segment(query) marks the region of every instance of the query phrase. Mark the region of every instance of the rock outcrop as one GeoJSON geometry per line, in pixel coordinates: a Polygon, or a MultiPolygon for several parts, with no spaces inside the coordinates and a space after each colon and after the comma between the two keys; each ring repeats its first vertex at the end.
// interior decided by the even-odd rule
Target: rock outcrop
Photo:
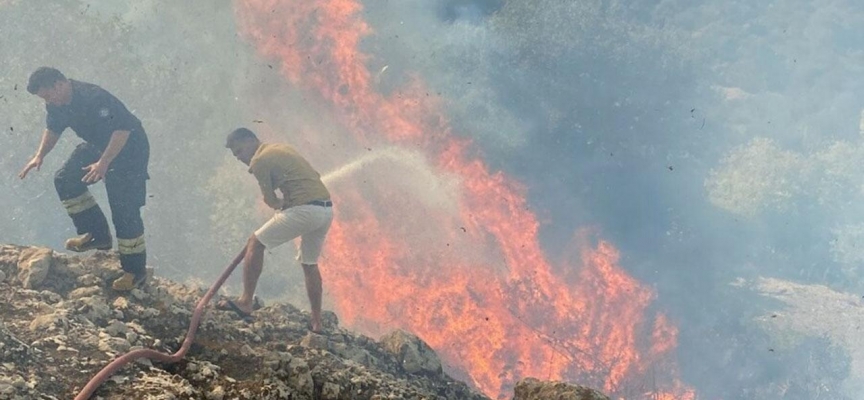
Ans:
{"type": "MultiPolygon", "coordinates": [[[[171,365],[140,359],[120,370],[97,390],[92,399],[458,399],[478,400],[487,398],[442,372],[441,361],[428,345],[409,332],[395,331],[377,340],[340,328],[335,314],[325,313],[326,336],[308,332],[308,315],[288,304],[271,304],[257,310],[251,323],[235,318],[233,313],[207,308],[193,346],[183,361],[171,365]]],[[[118,258],[113,253],[97,252],[82,257],[60,254],[47,249],[0,245],[0,380],[0,399],[72,399],[96,373],[118,356],[138,348],[151,348],[171,354],[178,350],[186,334],[193,309],[208,288],[188,287],[156,276],[147,287],[123,294],[110,290],[110,281],[120,274],[118,258]]],[[[516,399],[602,399],[606,397],[543,397],[547,394],[571,392],[533,380],[519,383],[516,399]]]]}
{"type": "MultiPolygon", "coordinates": [[[[407,333],[394,334],[389,342],[380,342],[339,328],[334,314],[327,315],[328,336],[307,332],[308,316],[291,305],[266,306],[255,312],[255,322],[247,323],[234,318],[231,313],[209,309],[204,316],[195,344],[183,361],[172,365],[159,365],[144,359],[124,368],[97,391],[94,398],[213,399],[486,399],[481,395],[441,373],[440,363],[425,343],[407,333]]],[[[114,293],[107,283],[120,273],[116,256],[101,251],[84,257],[72,257],[37,248],[2,246],[0,250],[0,269],[3,273],[0,333],[0,399],[73,398],[91,377],[116,357],[141,346],[174,353],[183,341],[195,303],[203,296],[206,288],[191,288],[157,277],[146,288],[126,294],[114,293]]]]}
{"type": "Polygon", "coordinates": [[[404,372],[411,374],[423,374],[431,376],[440,376],[442,373],[442,366],[440,360],[435,352],[424,342],[416,336],[407,332],[401,330],[397,330],[380,338],[380,342],[385,350],[391,354],[395,355],[397,361],[404,372]]]}
{"type": "Polygon", "coordinates": [[[515,395],[514,400],[611,400],[607,396],[595,390],[586,387],[559,382],[545,382],[532,378],[527,378],[518,382],[515,388],[515,395]]]}

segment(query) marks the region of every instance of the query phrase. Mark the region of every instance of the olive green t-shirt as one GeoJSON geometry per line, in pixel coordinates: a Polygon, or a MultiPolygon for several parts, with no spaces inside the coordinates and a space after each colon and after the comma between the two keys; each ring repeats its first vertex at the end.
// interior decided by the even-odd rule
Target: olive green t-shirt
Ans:
{"type": "Polygon", "coordinates": [[[276,188],[281,191],[285,202],[283,209],[306,204],[312,201],[330,199],[330,194],[320,178],[320,174],[292,147],[284,144],[266,144],[262,143],[250,161],[249,172],[253,174],[257,179],[263,194],[265,203],[272,208],[279,209],[280,202],[275,193],[276,188]]]}

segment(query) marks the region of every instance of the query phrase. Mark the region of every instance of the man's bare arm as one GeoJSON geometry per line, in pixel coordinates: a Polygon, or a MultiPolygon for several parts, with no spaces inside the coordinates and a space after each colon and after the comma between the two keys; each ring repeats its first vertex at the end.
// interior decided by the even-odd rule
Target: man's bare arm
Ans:
{"type": "Polygon", "coordinates": [[[118,130],[113,132],[109,141],[108,145],[100,158],[98,162],[106,165],[106,166],[110,165],[123,148],[128,140],[131,131],[118,130]]]}
{"type": "Polygon", "coordinates": [[[106,148],[97,162],[84,168],[89,171],[82,179],[83,182],[92,183],[103,179],[110,165],[123,148],[128,140],[130,133],[129,131],[118,130],[113,132],[106,148]]]}
{"type": "Polygon", "coordinates": [[[49,129],[45,129],[42,136],[39,147],[37,151],[36,156],[40,158],[44,158],[55,146],[59,140],[60,134],[53,132],[49,129]]]}
{"type": "Polygon", "coordinates": [[[272,185],[272,179],[270,175],[270,169],[259,161],[259,164],[253,168],[253,174],[258,182],[261,189],[264,201],[268,206],[276,210],[281,210],[285,202],[277,196],[275,192],[275,189],[272,185]]]}
{"type": "Polygon", "coordinates": [[[60,135],[46,128],[43,133],[40,143],[36,153],[30,161],[25,166],[19,174],[19,179],[24,179],[30,170],[34,168],[38,171],[41,167],[44,158],[55,146],[59,139],[60,135]]]}

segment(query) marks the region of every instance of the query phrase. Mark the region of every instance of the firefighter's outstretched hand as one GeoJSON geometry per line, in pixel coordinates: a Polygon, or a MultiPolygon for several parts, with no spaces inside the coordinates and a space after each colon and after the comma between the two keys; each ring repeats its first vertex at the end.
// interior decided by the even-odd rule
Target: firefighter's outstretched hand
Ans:
{"type": "Polygon", "coordinates": [[[41,167],[43,161],[42,157],[34,156],[25,166],[18,175],[20,179],[24,179],[27,175],[29,171],[35,168],[38,171],[41,167]]]}
{"type": "Polygon", "coordinates": [[[89,171],[82,177],[82,182],[89,183],[94,183],[104,178],[107,171],[108,166],[100,162],[95,163],[83,168],[83,170],[89,171]]]}

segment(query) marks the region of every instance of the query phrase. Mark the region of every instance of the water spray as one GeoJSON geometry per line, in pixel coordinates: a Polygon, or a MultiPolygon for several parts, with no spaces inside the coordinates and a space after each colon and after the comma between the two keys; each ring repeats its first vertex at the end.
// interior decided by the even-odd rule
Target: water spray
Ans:
{"type": "Polygon", "coordinates": [[[371,151],[323,175],[321,179],[327,187],[334,187],[347,178],[354,176],[362,170],[373,165],[385,162],[396,164],[401,171],[410,172],[410,178],[403,182],[420,202],[431,208],[443,208],[451,212],[456,212],[456,193],[458,193],[458,181],[449,176],[434,172],[424,154],[420,152],[398,147],[388,147],[371,151]]]}
{"type": "Polygon", "coordinates": [[[420,154],[397,147],[389,147],[379,150],[371,151],[361,156],[322,176],[322,180],[328,187],[333,184],[352,175],[371,164],[383,161],[390,161],[399,163],[416,170],[425,170],[425,162],[420,154]]]}

